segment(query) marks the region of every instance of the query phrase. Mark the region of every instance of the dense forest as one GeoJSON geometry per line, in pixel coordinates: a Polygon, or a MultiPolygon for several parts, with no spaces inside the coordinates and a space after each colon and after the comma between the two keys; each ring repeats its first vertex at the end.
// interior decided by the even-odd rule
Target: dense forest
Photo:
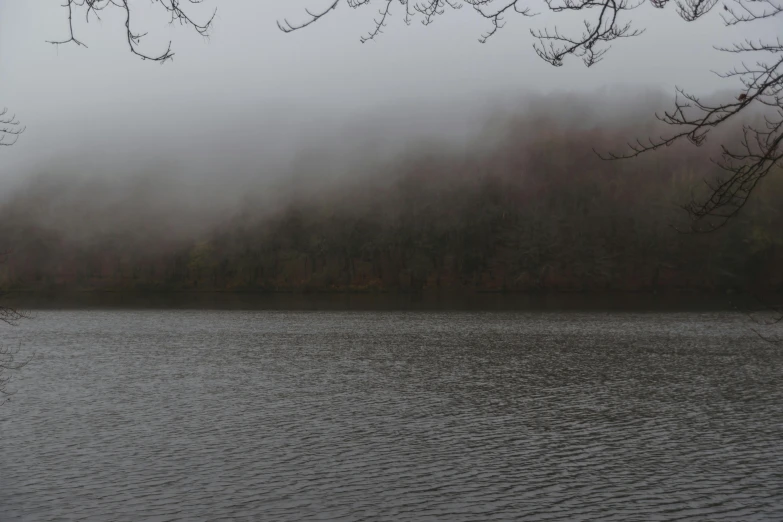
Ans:
{"type": "MultiPolygon", "coordinates": [[[[688,228],[687,217],[678,207],[700,191],[704,181],[720,173],[709,159],[720,140],[701,148],[678,146],[633,160],[610,162],[599,159],[592,149],[617,149],[630,137],[656,130],[654,124],[572,126],[561,120],[530,116],[507,119],[485,130],[494,137],[481,147],[429,146],[423,142],[393,161],[364,164],[364,175],[343,177],[342,181],[311,186],[309,191],[280,187],[246,192],[231,209],[213,204],[203,194],[188,201],[187,189],[163,174],[149,174],[121,181],[50,174],[34,178],[5,198],[0,209],[0,238],[8,254],[0,269],[0,283],[6,290],[327,291],[454,291],[465,292],[602,291],[714,292],[783,289],[783,175],[769,176],[741,215],[724,228],[709,234],[682,234],[675,227],[688,228]]],[[[311,179],[317,178],[317,162],[310,162],[311,179]]]]}

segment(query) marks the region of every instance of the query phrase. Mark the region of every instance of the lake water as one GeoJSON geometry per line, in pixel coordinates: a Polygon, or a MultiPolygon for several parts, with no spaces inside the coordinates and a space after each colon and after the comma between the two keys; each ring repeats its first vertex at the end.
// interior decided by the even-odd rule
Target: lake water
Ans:
{"type": "Polygon", "coordinates": [[[719,312],[390,311],[111,310],[40,311],[17,327],[0,330],[3,341],[37,357],[15,380],[16,397],[0,409],[0,521],[8,521],[427,520],[461,521],[526,520],[783,520],[783,347],[761,342],[739,314],[719,312]]]}

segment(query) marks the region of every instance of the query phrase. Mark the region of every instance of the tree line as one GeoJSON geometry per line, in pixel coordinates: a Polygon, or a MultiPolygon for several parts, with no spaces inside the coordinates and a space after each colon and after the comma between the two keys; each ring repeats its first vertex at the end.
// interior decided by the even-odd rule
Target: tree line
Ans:
{"type": "MultiPolygon", "coordinates": [[[[672,203],[690,201],[719,168],[704,160],[712,150],[676,145],[659,154],[628,162],[604,162],[592,152],[596,144],[609,147],[628,136],[630,129],[574,128],[565,123],[518,120],[508,124],[498,145],[475,152],[422,149],[380,172],[335,184],[264,213],[262,202],[249,198],[229,217],[187,236],[167,234],[165,222],[151,215],[150,222],[89,232],[81,226],[53,227],[34,220],[31,205],[44,210],[53,194],[30,187],[0,206],[0,239],[14,253],[0,269],[0,284],[7,290],[355,291],[661,291],[736,292],[783,289],[783,219],[779,211],[783,182],[771,177],[744,213],[713,234],[680,233],[678,229],[688,230],[688,214],[672,203]]],[[[116,208],[93,197],[51,210],[50,223],[67,222],[69,212],[81,215],[80,223],[107,222],[116,208]]]]}

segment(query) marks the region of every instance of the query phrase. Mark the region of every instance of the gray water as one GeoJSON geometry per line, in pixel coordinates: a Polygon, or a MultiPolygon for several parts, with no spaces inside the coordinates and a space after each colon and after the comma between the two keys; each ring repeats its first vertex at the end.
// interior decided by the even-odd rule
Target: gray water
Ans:
{"type": "Polygon", "coordinates": [[[2,340],[37,357],[15,380],[16,397],[0,409],[0,521],[279,520],[783,520],[783,348],[762,342],[737,313],[442,312],[312,312],[160,310],[44,311],[15,328],[2,328],[2,340]]]}

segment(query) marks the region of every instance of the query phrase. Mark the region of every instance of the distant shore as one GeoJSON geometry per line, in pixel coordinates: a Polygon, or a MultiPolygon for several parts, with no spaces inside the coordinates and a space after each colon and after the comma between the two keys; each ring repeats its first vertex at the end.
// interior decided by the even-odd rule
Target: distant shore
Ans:
{"type": "Polygon", "coordinates": [[[3,301],[5,305],[28,309],[58,309],[123,308],[155,309],[166,308],[245,310],[439,310],[599,310],[622,311],[669,310],[673,311],[702,310],[707,311],[730,310],[736,307],[738,302],[747,302],[751,297],[687,292],[650,293],[636,292],[570,293],[556,292],[534,293],[464,292],[282,292],[215,291],[11,291],[4,294],[3,301]]]}

